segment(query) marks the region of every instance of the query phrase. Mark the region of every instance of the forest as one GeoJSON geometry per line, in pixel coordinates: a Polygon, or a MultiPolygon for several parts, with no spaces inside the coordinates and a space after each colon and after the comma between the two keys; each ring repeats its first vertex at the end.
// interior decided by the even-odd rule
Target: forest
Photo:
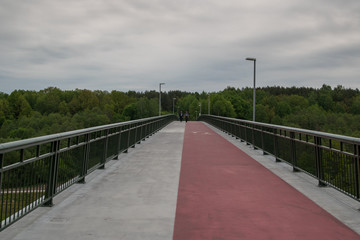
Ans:
{"type": "MultiPolygon", "coordinates": [[[[63,90],[53,87],[38,91],[16,90],[9,94],[0,92],[0,143],[78,129],[118,122],[154,116],[158,116],[159,92],[153,91],[137,92],[133,91],[123,92],[115,90],[111,91],[93,91],[84,89],[68,90],[63,90]]],[[[256,88],[256,121],[261,122],[327,132],[356,137],[360,137],[360,93],[358,89],[349,89],[339,85],[334,88],[324,85],[318,89],[305,87],[299,88],[293,87],[287,88],[279,86],[256,88]]],[[[162,104],[162,114],[177,114],[181,111],[190,113],[191,120],[195,120],[199,114],[208,114],[209,100],[210,98],[210,114],[249,120],[252,120],[252,110],[253,88],[238,88],[228,87],[222,91],[207,93],[175,91],[162,92],[161,96],[162,104]]]]}

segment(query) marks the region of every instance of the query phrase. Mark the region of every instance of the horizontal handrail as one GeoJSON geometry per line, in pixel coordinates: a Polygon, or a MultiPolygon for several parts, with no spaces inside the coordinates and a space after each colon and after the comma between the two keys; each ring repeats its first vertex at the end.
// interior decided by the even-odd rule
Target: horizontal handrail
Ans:
{"type": "Polygon", "coordinates": [[[347,136],[342,135],[323,132],[298,128],[279,125],[263,123],[240,119],[218,116],[203,114],[202,117],[206,117],[208,116],[215,117],[219,119],[238,122],[250,124],[261,127],[265,127],[274,128],[281,130],[289,131],[299,133],[310,134],[316,136],[327,138],[332,138],[332,139],[350,143],[353,143],[360,144],[360,138],[358,138],[347,136]]]}
{"type": "Polygon", "coordinates": [[[270,154],[276,157],[276,161],[282,161],[292,165],[294,171],[302,171],[318,179],[319,186],[330,186],[359,201],[360,201],[360,138],[351,137],[335,134],[270,124],[238,119],[203,114],[198,120],[207,122],[212,125],[234,136],[258,149],[262,149],[264,154],[270,154]]]}
{"type": "MultiPolygon", "coordinates": [[[[26,139],[5,143],[0,144],[0,152],[2,153],[20,149],[22,148],[55,140],[59,140],[79,135],[84,134],[95,132],[116,127],[119,127],[146,121],[151,121],[159,118],[159,117],[151,117],[147,118],[141,119],[124,122],[110,124],[98,126],[82,129],[69,131],[67,132],[59,133],[43,136],[26,139]]],[[[160,118],[163,118],[169,117],[169,115],[160,117],[160,118]]]]}
{"type": "Polygon", "coordinates": [[[76,183],[85,183],[85,176],[97,169],[103,169],[109,160],[118,159],[119,154],[127,151],[176,119],[175,115],[164,115],[166,116],[153,117],[131,121],[111,124],[38,137],[0,144],[0,231],[7,227],[39,206],[52,206],[54,196],[76,183]]]}

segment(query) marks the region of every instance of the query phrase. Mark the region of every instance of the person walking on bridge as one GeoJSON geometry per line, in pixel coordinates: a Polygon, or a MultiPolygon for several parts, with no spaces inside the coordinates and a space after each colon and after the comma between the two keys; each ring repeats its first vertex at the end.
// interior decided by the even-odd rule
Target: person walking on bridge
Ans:
{"type": "Polygon", "coordinates": [[[184,121],[183,120],[183,112],[181,111],[179,115],[180,122],[184,121]]]}
{"type": "Polygon", "coordinates": [[[189,119],[189,115],[188,111],[186,111],[185,116],[185,121],[187,122],[189,119]]]}

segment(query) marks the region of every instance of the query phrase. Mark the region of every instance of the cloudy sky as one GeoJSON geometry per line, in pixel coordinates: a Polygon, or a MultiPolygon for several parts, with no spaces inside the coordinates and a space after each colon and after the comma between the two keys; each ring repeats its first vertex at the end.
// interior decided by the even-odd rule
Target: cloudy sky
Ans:
{"type": "Polygon", "coordinates": [[[104,0],[0,0],[0,91],[8,93],[16,89],[39,90],[52,86],[65,90],[76,89],[135,91],[157,90],[160,82],[165,82],[164,91],[174,90],[195,91],[220,91],[228,86],[239,87],[253,87],[253,63],[244,59],[248,57],[257,57],[257,86],[312,87],[320,87],[324,84],[332,86],[342,85],[348,88],[360,88],[360,0],[317,0],[313,1],[295,0],[104,0]]]}

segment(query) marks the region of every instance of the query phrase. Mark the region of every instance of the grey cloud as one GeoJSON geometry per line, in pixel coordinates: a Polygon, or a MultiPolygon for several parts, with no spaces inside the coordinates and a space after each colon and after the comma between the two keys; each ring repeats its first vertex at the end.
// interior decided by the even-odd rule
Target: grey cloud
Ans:
{"type": "Polygon", "coordinates": [[[69,1],[35,0],[37,1],[3,1],[0,7],[0,73],[1,91],[11,91],[18,88],[33,89],[41,89],[50,86],[57,86],[64,89],[81,88],[110,90],[114,89],[142,91],[156,89],[159,82],[167,82],[166,88],[193,91],[218,91],[229,85],[236,87],[251,86],[252,67],[250,63],[245,61],[245,56],[257,57],[259,85],[279,85],[288,86],[306,84],[310,86],[320,86],[324,83],[336,85],[337,79],[344,75],[342,84],[348,87],[360,87],[358,66],[360,61],[359,49],[360,33],[360,1],[354,0],[345,2],[336,0],[304,2],[299,0],[287,2],[277,0],[269,1],[261,0],[248,2],[227,0],[223,1],[171,1],[167,0],[147,1],[143,0],[69,1]]]}

